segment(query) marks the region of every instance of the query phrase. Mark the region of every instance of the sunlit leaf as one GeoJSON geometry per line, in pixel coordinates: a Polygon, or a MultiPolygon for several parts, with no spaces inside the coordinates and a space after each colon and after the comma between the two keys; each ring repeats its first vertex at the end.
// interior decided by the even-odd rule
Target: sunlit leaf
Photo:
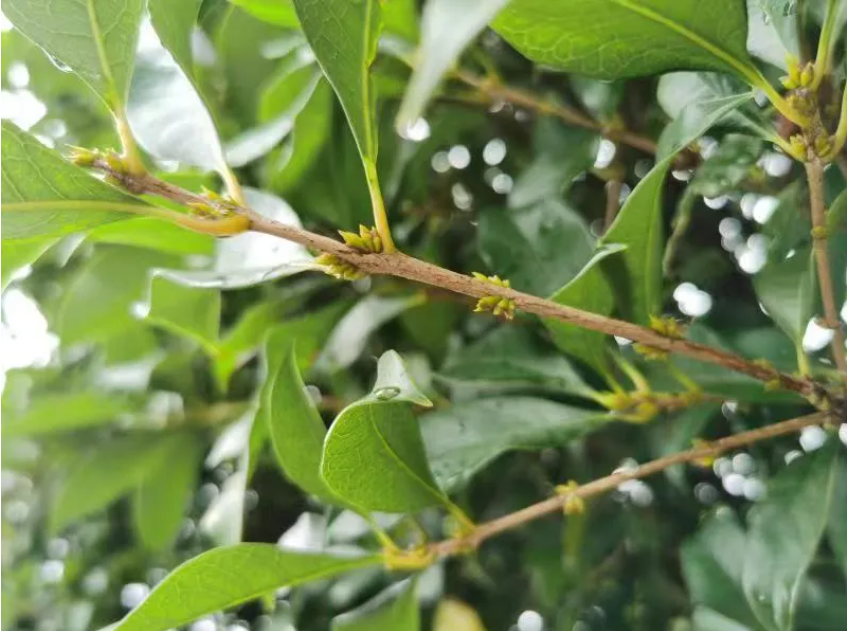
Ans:
{"type": "Polygon", "coordinates": [[[420,615],[415,590],[416,585],[414,579],[407,579],[406,581],[393,585],[360,607],[333,619],[331,625],[332,631],[418,631],[420,627],[420,615]]]}

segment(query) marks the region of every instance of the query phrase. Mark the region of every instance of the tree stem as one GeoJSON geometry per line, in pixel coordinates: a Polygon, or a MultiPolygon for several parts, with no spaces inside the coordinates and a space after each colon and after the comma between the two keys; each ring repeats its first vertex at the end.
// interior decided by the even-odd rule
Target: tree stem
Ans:
{"type": "Polygon", "coordinates": [[[838,309],[835,302],[835,290],[829,261],[825,206],[824,199],[823,163],[816,157],[805,164],[809,187],[814,251],[818,278],[824,313],[824,324],[833,331],[833,337],[831,341],[832,353],[836,366],[842,374],[842,379],[847,380],[847,355],[845,351],[845,337],[839,318],[838,309]]]}
{"type": "MultiPolygon", "coordinates": [[[[585,499],[614,490],[627,481],[647,477],[674,465],[712,458],[724,452],[764,440],[795,433],[806,427],[824,424],[830,419],[830,414],[819,412],[724,438],[692,449],[660,458],[626,471],[619,471],[576,488],[570,495],[585,499]]],[[[487,539],[553,513],[560,512],[569,497],[565,495],[556,495],[545,500],[494,520],[477,525],[473,533],[464,538],[453,538],[432,544],[429,549],[440,557],[456,555],[477,547],[487,539]]]]}
{"type": "MultiPolygon", "coordinates": [[[[812,399],[829,401],[832,397],[821,385],[812,380],[781,373],[765,363],[751,361],[729,352],[692,341],[667,337],[651,329],[628,322],[567,306],[455,272],[398,252],[392,254],[360,252],[337,240],[267,218],[246,207],[238,207],[235,213],[248,224],[246,229],[283,238],[324,253],[333,254],[368,274],[398,277],[479,299],[494,295],[513,300],[516,307],[525,312],[554,319],[609,335],[621,337],[672,353],[677,353],[704,362],[719,365],[769,384],[778,383],[780,387],[812,399]]],[[[148,174],[137,176],[113,172],[105,162],[99,160],[94,166],[110,173],[131,192],[158,195],[183,204],[195,202],[213,204],[209,199],[162,181],[148,174]]]]}

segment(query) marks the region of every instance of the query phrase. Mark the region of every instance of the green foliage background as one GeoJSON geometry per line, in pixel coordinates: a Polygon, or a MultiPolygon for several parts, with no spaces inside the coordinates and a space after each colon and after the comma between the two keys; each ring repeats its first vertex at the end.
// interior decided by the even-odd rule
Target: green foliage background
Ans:
{"type": "MultiPolygon", "coordinates": [[[[133,629],[361,629],[463,631],[511,629],[603,630],[843,630],[847,616],[847,426],[818,428],[725,454],[712,463],[680,465],[587,501],[586,512],[532,521],[451,559],[426,559],[417,545],[454,536],[552,495],[556,485],[591,480],[709,440],[809,413],[810,402],[726,369],[683,358],[649,363],[622,340],[522,312],[511,322],[475,312],[467,299],[386,276],[343,282],[323,274],[307,248],[256,232],[216,240],[165,220],[161,211],[186,212],[171,200],[130,193],[65,159],[73,147],[121,149],[115,122],[127,121],[147,171],[186,190],[227,192],[267,217],[325,234],[372,224],[382,198],[398,250],[452,270],[507,277],[514,288],[570,306],[646,325],[662,314],[687,323],[687,336],[784,370],[838,383],[829,352],[809,322],[822,315],[803,166],[787,157],[790,109],[776,88],[788,53],[810,60],[825,23],[833,28],[832,64],[819,92],[823,129],[836,130],[845,78],[845,0],[511,0],[168,0],[5,0],[2,51],[3,124],[2,141],[3,422],[3,629],[30,630],[133,629]],[[675,405],[616,409],[609,399],[624,392],[666,396],[675,405]],[[607,222],[609,182],[621,184],[616,222],[607,222]]],[[[842,150],[824,172],[831,270],[842,315],[847,271],[847,194],[842,150]]]]}

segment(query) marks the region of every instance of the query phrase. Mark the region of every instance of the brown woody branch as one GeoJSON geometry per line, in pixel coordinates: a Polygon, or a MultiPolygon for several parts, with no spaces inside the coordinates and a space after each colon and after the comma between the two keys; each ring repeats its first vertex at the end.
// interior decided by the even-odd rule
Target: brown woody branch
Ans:
{"type": "MultiPolygon", "coordinates": [[[[477,298],[495,295],[513,300],[517,308],[525,312],[554,319],[609,335],[625,338],[651,347],[727,368],[774,386],[794,392],[816,401],[832,401],[829,392],[815,381],[778,372],[770,366],[745,359],[732,353],[692,341],[666,337],[651,329],[631,323],[570,307],[508,288],[499,286],[448,270],[401,253],[363,253],[353,249],[338,240],[269,219],[246,207],[237,207],[236,212],[250,219],[250,230],[273,235],[324,253],[333,254],[368,274],[398,277],[456,293],[477,298]]],[[[160,196],[182,204],[195,204],[216,205],[215,201],[160,180],[148,174],[136,175],[117,172],[104,160],[97,160],[90,165],[104,171],[114,180],[133,193],[160,196]]]]}
{"type": "MultiPolygon", "coordinates": [[[[711,459],[724,452],[764,440],[795,433],[806,427],[824,424],[830,420],[830,415],[820,412],[734,435],[688,450],[654,460],[630,470],[620,471],[577,487],[568,495],[560,494],[494,520],[477,525],[472,533],[462,538],[453,538],[431,544],[428,549],[436,556],[442,557],[460,554],[476,548],[487,539],[545,516],[562,511],[569,498],[574,497],[584,499],[614,490],[625,482],[650,476],[674,465],[711,459]]],[[[845,419],[833,419],[837,424],[845,419]]]]}

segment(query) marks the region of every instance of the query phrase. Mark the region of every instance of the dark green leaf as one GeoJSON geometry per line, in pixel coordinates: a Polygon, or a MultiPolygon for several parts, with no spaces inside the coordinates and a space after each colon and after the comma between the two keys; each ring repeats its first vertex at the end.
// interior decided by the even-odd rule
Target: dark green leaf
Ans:
{"type": "Polygon", "coordinates": [[[746,12],[742,3],[731,0],[714,0],[706,5],[695,0],[557,0],[513,0],[494,22],[493,27],[511,44],[532,61],[559,69],[606,79],[656,74],[681,68],[718,70],[748,76],[753,73],[746,49],[746,12]]]}
{"type": "Polygon", "coordinates": [[[832,495],[832,503],[830,508],[827,532],[829,541],[843,569],[845,577],[847,577],[847,463],[841,461],[836,465],[837,469],[835,476],[835,488],[832,495]]]}
{"type": "Polygon", "coordinates": [[[379,359],[377,384],[370,395],[345,408],[332,424],[324,444],[321,474],[329,489],[345,501],[363,510],[401,513],[414,511],[448,501],[433,479],[427,463],[417,419],[414,414],[412,403],[428,402],[408,378],[399,355],[390,350],[379,359]]]}
{"type": "Polygon", "coordinates": [[[681,111],[679,116],[664,130],[660,138],[656,155],[658,160],[671,156],[687,146],[736,109],[753,98],[753,92],[725,97],[712,100],[694,102],[690,103],[681,111]]]}
{"type": "Polygon", "coordinates": [[[483,212],[480,217],[478,235],[480,252],[492,272],[511,281],[514,288],[539,296],[549,296],[578,273],[591,256],[592,242],[588,229],[584,221],[578,214],[563,203],[554,199],[526,208],[513,210],[493,209],[483,212]]]}
{"type": "Polygon", "coordinates": [[[817,288],[814,262],[809,248],[804,248],[794,253],[790,258],[779,261],[772,261],[754,277],[753,282],[758,298],[776,324],[799,346],[802,342],[808,323],[813,314],[817,288]]]}
{"type": "Polygon", "coordinates": [[[138,31],[144,7],[144,0],[60,0],[8,0],[3,7],[3,11],[16,27],[53,57],[77,72],[113,109],[122,110],[132,74],[138,31]]]}
{"type": "Polygon", "coordinates": [[[211,613],[257,599],[279,588],[327,578],[347,571],[378,564],[381,558],[377,556],[345,556],[284,551],[271,544],[246,543],[212,550],[190,560],[178,567],[162,581],[144,602],[126,616],[112,631],[165,631],[211,613]]]}
{"type": "Polygon", "coordinates": [[[286,330],[282,329],[269,334],[265,347],[265,358],[267,374],[263,387],[260,406],[257,414],[268,426],[277,462],[282,470],[289,479],[306,492],[315,495],[328,502],[335,499],[320,476],[320,468],[326,427],[306,389],[298,370],[294,342],[286,330]]]}
{"type": "Polygon", "coordinates": [[[146,318],[150,323],[168,330],[178,335],[187,337],[197,342],[210,354],[216,355],[221,313],[221,294],[217,289],[201,288],[181,285],[164,274],[157,274],[151,279],[146,308],[146,318]]]}
{"type": "Polygon", "coordinates": [[[642,324],[649,324],[649,315],[659,315],[662,274],[662,254],[664,246],[662,211],[664,180],[671,163],[671,159],[665,159],[654,167],[630,194],[613,224],[602,238],[601,244],[619,244],[628,247],[622,254],[628,273],[631,292],[632,313],[635,321],[642,324]]]}
{"type": "Polygon", "coordinates": [[[26,239],[45,236],[57,236],[89,229],[102,224],[129,218],[132,213],[143,213],[151,207],[144,202],[124,194],[107,184],[92,177],[82,169],[69,163],[35,139],[12,124],[4,121],[2,125],[2,223],[3,239],[26,239]]]}
{"type": "MultiPolygon", "coordinates": [[[[607,256],[624,250],[625,246],[614,245],[601,248],[579,273],[563,287],[550,296],[551,300],[563,305],[603,315],[609,315],[614,307],[614,296],[610,285],[603,272],[600,264],[607,256]]],[[[556,346],[566,353],[584,362],[602,374],[608,369],[606,336],[601,333],[572,325],[550,318],[542,318],[556,346]]]]}
{"type": "Polygon", "coordinates": [[[407,579],[406,581],[393,585],[360,607],[333,619],[331,626],[331,631],[418,631],[420,627],[420,615],[415,590],[416,585],[414,579],[407,579]]]}
{"type": "Polygon", "coordinates": [[[789,630],[793,628],[800,586],[817,549],[826,526],[839,466],[838,445],[831,444],[790,464],[769,482],[767,497],[755,507],[749,518],[748,542],[744,552],[743,587],[749,603],[759,621],[768,629],[789,630]]]}
{"type": "Polygon", "coordinates": [[[164,457],[162,466],[155,470],[143,480],[134,497],[134,516],[135,526],[142,544],[151,551],[162,551],[169,547],[176,538],[184,519],[187,505],[194,491],[201,465],[202,445],[197,434],[184,434],[172,441],[169,453],[164,457]]]}
{"type": "Polygon", "coordinates": [[[725,508],[718,511],[699,527],[695,536],[683,545],[681,556],[683,573],[694,602],[707,607],[753,629],[760,629],[755,615],[748,604],[741,584],[744,554],[749,542],[744,531],[730,510],[725,508]]]}
{"type": "Polygon", "coordinates": [[[527,397],[496,397],[459,404],[427,414],[421,419],[421,429],[432,469],[440,485],[447,489],[460,486],[499,455],[513,449],[538,449],[561,445],[580,437],[605,424],[611,419],[602,411],[577,408],[542,399],[527,397]]]}
{"type": "Polygon", "coordinates": [[[455,62],[461,53],[476,37],[507,2],[507,0],[429,0],[425,5],[423,13],[421,44],[414,57],[414,70],[403,99],[397,118],[397,129],[402,135],[421,117],[428,102],[443,76],[455,62]]]}

